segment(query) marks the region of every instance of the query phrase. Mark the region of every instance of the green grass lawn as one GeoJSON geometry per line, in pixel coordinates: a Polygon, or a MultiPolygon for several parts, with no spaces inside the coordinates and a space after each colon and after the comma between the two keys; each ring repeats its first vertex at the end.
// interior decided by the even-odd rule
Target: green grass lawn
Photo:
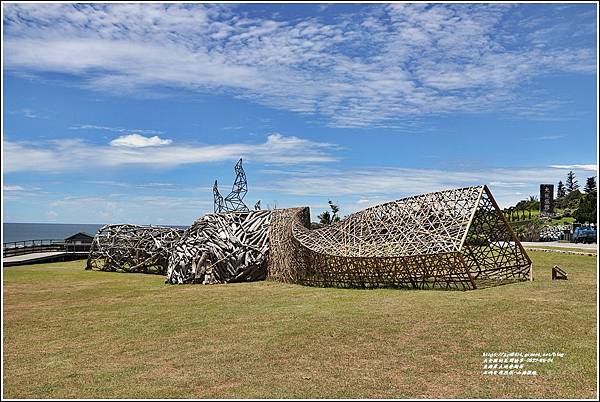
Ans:
{"type": "Polygon", "coordinates": [[[561,217],[563,218],[556,219],[552,219],[551,224],[553,226],[565,225],[575,223],[575,218],[571,217],[561,217]]]}
{"type": "MultiPolygon", "coordinates": [[[[556,219],[552,219],[549,225],[552,226],[571,224],[575,222],[575,218],[571,217],[563,217],[556,219]]],[[[539,216],[540,212],[539,210],[532,210],[529,212],[525,212],[525,216],[528,218],[531,216],[531,220],[539,216]]],[[[565,211],[558,208],[554,210],[556,213],[561,214],[565,211]]],[[[510,223],[520,223],[517,219],[516,221],[510,223]]],[[[519,212],[520,217],[522,212],[519,212]]]]}
{"type": "Polygon", "coordinates": [[[4,314],[4,398],[215,398],[226,397],[251,398],[465,398],[592,398],[596,396],[596,257],[530,252],[534,265],[535,281],[470,291],[410,290],[360,290],[306,287],[273,282],[204,286],[200,285],[164,286],[162,276],[84,271],[84,261],[4,268],[3,310],[4,314]],[[563,352],[565,356],[550,364],[529,365],[540,374],[535,377],[483,376],[483,352],[563,352]],[[550,270],[555,263],[569,271],[569,281],[550,281],[550,270]]]}

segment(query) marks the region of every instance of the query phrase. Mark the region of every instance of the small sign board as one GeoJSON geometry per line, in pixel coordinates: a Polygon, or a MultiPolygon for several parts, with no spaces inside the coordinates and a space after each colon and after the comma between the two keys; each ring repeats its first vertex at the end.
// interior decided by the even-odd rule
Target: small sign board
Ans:
{"type": "Polygon", "coordinates": [[[540,213],[548,213],[550,214],[554,212],[554,184],[540,184],[540,213]]]}

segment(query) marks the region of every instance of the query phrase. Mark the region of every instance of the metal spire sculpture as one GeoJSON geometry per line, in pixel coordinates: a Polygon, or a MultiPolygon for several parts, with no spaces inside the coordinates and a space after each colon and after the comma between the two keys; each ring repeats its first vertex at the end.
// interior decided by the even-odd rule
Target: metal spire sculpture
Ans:
{"type": "Polygon", "coordinates": [[[223,211],[224,209],[223,198],[218,189],[218,184],[216,179],[213,187],[214,205],[214,213],[219,213],[223,211]]]}
{"type": "Polygon", "coordinates": [[[231,193],[225,198],[225,206],[227,211],[249,211],[249,209],[243,201],[243,199],[247,192],[247,183],[246,176],[244,170],[242,166],[242,159],[240,159],[235,166],[236,178],[233,185],[231,193]]]}
{"type": "Polygon", "coordinates": [[[217,180],[213,186],[214,204],[214,213],[224,212],[245,211],[249,211],[248,206],[243,201],[244,198],[247,192],[247,182],[245,173],[242,164],[242,158],[235,165],[236,178],[233,185],[231,193],[224,199],[218,191],[217,180]]]}

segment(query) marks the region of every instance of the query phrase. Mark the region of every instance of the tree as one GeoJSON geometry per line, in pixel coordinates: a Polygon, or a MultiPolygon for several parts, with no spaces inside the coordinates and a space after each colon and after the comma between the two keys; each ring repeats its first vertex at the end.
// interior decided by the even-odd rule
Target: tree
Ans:
{"type": "Polygon", "coordinates": [[[527,205],[526,209],[529,210],[538,210],[540,205],[540,203],[537,196],[533,196],[531,194],[528,203],[527,201],[527,205]]]}
{"type": "Polygon", "coordinates": [[[567,175],[566,184],[566,189],[568,193],[569,193],[579,188],[578,182],[575,177],[574,171],[570,171],[567,175]]]}
{"type": "Polygon", "coordinates": [[[565,196],[566,194],[565,187],[562,181],[560,181],[558,182],[557,193],[557,198],[560,198],[565,196]]]}
{"type": "Polygon", "coordinates": [[[597,223],[597,192],[591,192],[583,196],[580,201],[579,206],[573,215],[577,222],[584,223],[597,223]]]}
{"type": "Polygon", "coordinates": [[[339,222],[340,221],[340,217],[338,216],[339,208],[339,207],[330,200],[328,203],[330,207],[331,211],[331,214],[329,211],[325,211],[318,216],[319,220],[320,223],[324,225],[329,225],[335,222],[339,222]]]}
{"type": "Polygon", "coordinates": [[[587,178],[584,190],[587,194],[596,193],[597,191],[596,181],[595,177],[596,176],[587,178]]]}
{"type": "Polygon", "coordinates": [[[574,210],[578,208],[580,200],[583,198],[584,194],[579,191],[579,189],[575,189],[564,196],[556,200],[556,207],[562,209],[567,209],[574,210]]]}
{"type": "Polygon", "coordinates": [[[538,210],[540,205],[539,201],[537,196],[533,195],[529,195],[529,199],[519,201],[514,207],[517,212],[517,216],[520,212],[524,217],[525,211],[532,210],[538,210]]]}
{"type": "Polygon", "coordinates": [[[340,218],[338,214],[339,212],[339,207],[335,204],[332,203],[332,201],[328,201],[328,203],[332,211],[332,222],[339,222],[340,220],[340,218]]]}
{"type": "Polygon", "coordinates": [[[318,214],[319,223],[320,223],[324,225],[330,225],[332,221],[331,219],[331,215],[329,211],[324,211],[324,212],[319,215],[318,214]]]}

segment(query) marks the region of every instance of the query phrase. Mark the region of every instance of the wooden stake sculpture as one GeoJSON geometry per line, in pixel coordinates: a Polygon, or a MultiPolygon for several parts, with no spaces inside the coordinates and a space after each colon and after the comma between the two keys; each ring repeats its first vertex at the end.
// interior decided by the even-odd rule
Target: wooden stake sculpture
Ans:
{"type": "Polygon", "coordinates": [[[87,261],[86,269],[93,269],[107,271],[136,272],[166,274],[170,252],[174,244],[183,235],[183,230],[167,227],[125,224],[121,225],[114,224],[102,227],[94,238],[87,261]]]}
{"type": "Polygon", "coordinates": [[[256,211],[252,212],[232,212],[207,215],[198,220],[189,228],[185,232],[179,241],[174,245],[169,260],[166,282],[171,284],[194,283],[210,284],[264,280],[267,275],[267,268],[266,261],[268,253],[269,228],[271,211],[256,211]]]}
{"type": "Polygon", "coordinates": [[[442,288],[469,289],[531,278],[531,262],[486,186],[455,189],[419,195],[375,206],[353,214],[342,221],[316,230],[309,230],[310,216],[308,208],[218,213],[204,216],[185,231],[162,227],[130,225],[106,225],[95,238],[86,268],[115,271],[167,273],[166,283],[200,283],[207,284],[262,280],[268,276],[274,280],[316,286],[442,288]]]}
{"type": "Polygon", "coordinates": [[[309,230],[308,208],[296,208],[273,211],[270,240],[269,277],[275,280],[318,286],[359,287],[365,288],[380,287],[443,288],[475,289],[479,285],[495,284],[531,278],[531,262],[486,186],[479,186],[429,193],[383,204],[358,212],[335,224],[316,230],[309,230]]]}

